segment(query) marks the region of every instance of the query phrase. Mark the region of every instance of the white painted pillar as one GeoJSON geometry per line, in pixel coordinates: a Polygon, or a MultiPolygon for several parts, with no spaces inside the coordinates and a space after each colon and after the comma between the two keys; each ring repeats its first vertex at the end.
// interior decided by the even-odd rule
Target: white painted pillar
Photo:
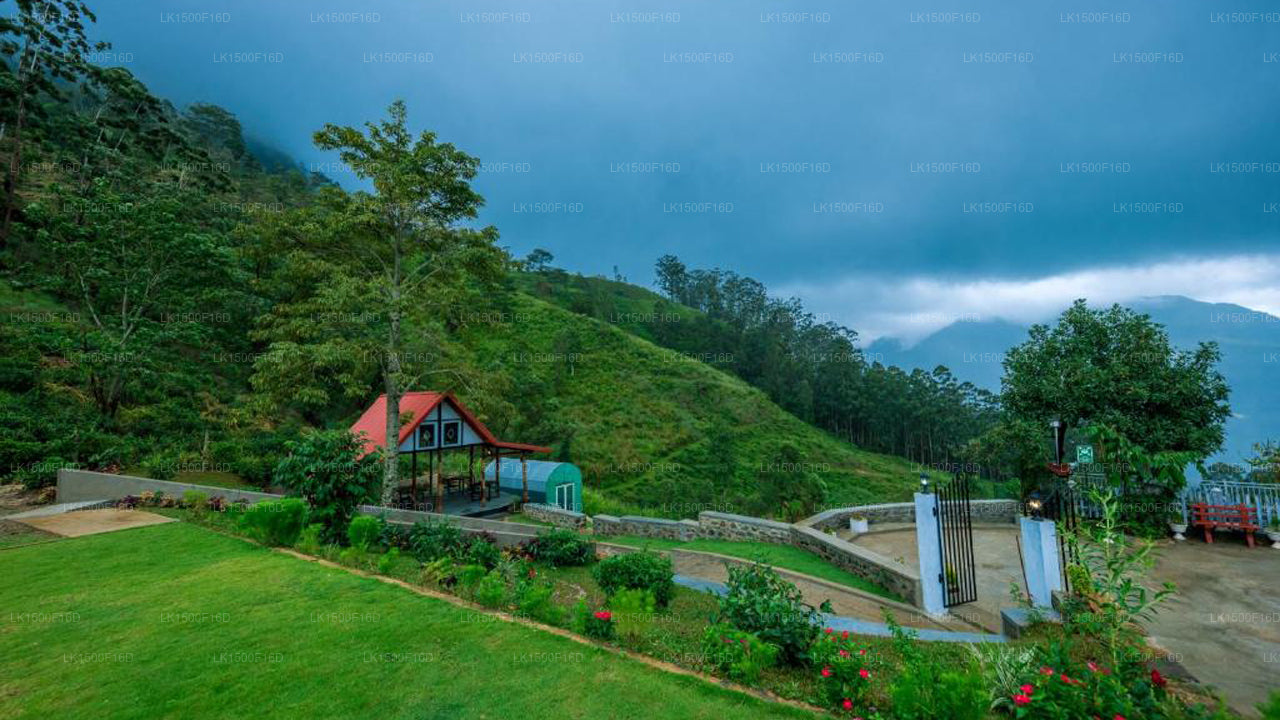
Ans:
{"type": "Polygon", "coordinates": [[[946,611],[942,577],[943,569],[936,514],[937,508],[937,495],[916,492],[915,497],[916,539],[924,608],[929,615],[944,615],[946,611]]]}
{"type": "Polygon", "coordinates": [[[1062,590],[1062,571],[1055,523],[1051,520],[1023,517],[1019,519],[1023,556],[1023,568],[1028,586],[1027,590],[1034,606],[1041,608],[1052,608],[1052,592],[1062,590]]]}

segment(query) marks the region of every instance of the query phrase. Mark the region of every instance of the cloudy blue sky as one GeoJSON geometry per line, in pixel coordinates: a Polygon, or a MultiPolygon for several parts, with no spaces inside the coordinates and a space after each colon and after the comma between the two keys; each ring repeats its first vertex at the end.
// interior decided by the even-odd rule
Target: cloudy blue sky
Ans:
{"type": "Polygon", "coordinates": [[[567,269],[651,282],[654,259],[672,252],[694,266],[720,266],[751,275],[865,334],[916,338],[956,318],[1001,316],[1020,321],[1043,319],[1077,295],[1100,301],[1173,293],[1280,313],[1280,5],[1253,1],[1014,3],[816,2],[547,0],[460,2],[436,1],[94,0],[100,36],[115,42],[114,58],[174,102],[212,101],[236,112],[248,130],[347,185],[356,184],[334,158],[311,148],[310,133],[326,122],[353,124],[375,118],[397,97],[407,100],[412,121],[480,157],[486,168],[477,185],[489,201],[483,215],[516,253],[547,247],[567,269]]]}

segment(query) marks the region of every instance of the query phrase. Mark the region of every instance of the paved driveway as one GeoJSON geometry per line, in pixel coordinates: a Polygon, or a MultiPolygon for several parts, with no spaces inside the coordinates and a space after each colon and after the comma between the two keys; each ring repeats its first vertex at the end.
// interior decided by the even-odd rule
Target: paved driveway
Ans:
{"type": "MultiPolygon", "coordinates": [[[[1181,543],[1160,542],[1157,563],[1151,575],[1155,583],[1171,581],[1179,588],[1175,597],[1165,603],[1148,628],[1153,642],[1201,682],[1219,689],[1232,707],[1252,718],[1258,716],[1253,706],[1264,701],[1271,690],[1280,690],[1280,550],[1270,549],[1264,540],[1257,549],[1246,548],[1241,537],[1227,534],[1211,545],[1193,538],[1181,543]]],[[[1014,580],[1023,588],[1015,530],[1011,527],[976,526],[974,536],[979,601],[954,610],[997,632],[1000,607],[1010,607],[1009,583],[1014,580]]],[[[915,567],[917,563],[913,527],[860,535],[854,542],[915,567]]]]}

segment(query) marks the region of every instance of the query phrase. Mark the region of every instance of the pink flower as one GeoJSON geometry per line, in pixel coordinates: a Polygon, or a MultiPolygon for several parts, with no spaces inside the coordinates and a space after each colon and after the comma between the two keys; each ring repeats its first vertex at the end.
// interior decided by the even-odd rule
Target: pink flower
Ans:
{"type": "Polygon", "coordinates": [[[840,657],[844,658],[849,657],[849,653],[845,650],[841,649],[838,653],[840,657]]]}
{"type": "Polygon", "coordinates": [[[1031,697],[1027,695],[1023,694],[1019,694],[1014,696],[1015,705],[1019,706],[1028,705],[1031,701],[1031,697]]]}
{"type": "Polygon", "coordinates": [[[832,628],[829,627],[825,629],[825,633],[829,635],[833,633],[834,632],[832,628]]]}
{"type": "Polygon", "coordinates": [[[1025,684],[1019,687],[1022,694],[1029,696],[1033,694],[1034,686],[1030,684],[1025,684]]]}
{"type": "Polygon", "coordinates": [[[853,705],[850,699],[845,698],[842,703],[842,707],[846,710],[852,710],[853,705]]]}
{"type": "Polygon", "coordinates": [[[821,676],[825,678],[830,677],[832,673],[830,666],[824,666],[821,671],[821,676]]]}
{"type": "Polygon", "coordinates": [[[865,649],[863,649],[859,651],[859,653],[861,656],[865,656],[867,654],[867,650],[865,649]]]}
{"type": "Polygon", "coordinates": [[[1097,664],[1090,660],[1087,664],[1088,669],[1092,672],[1096,673],[1100,672],[1100,668],[1097,664]]]}
{"type": "Polygon", "coordinates": [[[864,679],[869,679],[870,675],[869,671],[863,667],[859,672],[860,677],[864,679]]]}
{"type": "Polygon", "coordinates": [[[1042,666],[1039,670],[1040,674],[1047,676],[1050,676],[1054,674],[1054,670],[1046,666],[1042,666]]]}

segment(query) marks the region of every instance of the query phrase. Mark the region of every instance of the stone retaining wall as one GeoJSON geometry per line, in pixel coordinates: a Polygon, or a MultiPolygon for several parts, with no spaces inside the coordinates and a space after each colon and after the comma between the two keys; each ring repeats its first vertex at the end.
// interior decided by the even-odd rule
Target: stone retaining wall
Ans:
{"type": "Polygon", "coordinates": [[[282,497],[275,494],[145,478],[64,468],[59,470],[57,484],[57,502],[77,502],[95,500],[118,500],[130,495],[139,495],[144,492],[162,492],[167,496],[181,498],[187,491],[195,491],[214,496],[223,496],[229,501],[245,500],[251,503],[282,497]]]}
{"type": "Polygon", "coordinates": [[[923,607],[923,591],[919,575],[913,568],[893,561],[889,558],[813,528],[797,524],[791,527],[791,544],[820,556],[832,564],[862,578],[892,591],[909,603],[918,607],[923,607]]]}
{"type": "Polygon", "coordinates": [[[527,503],[522,506],[522,513],[533,519],[549,523],[556,526],[578,530],[586,527],[588,523],[588,518],[585,514],[550,505],[534,503],[527,503]]]}
{"type": "MultiPolygon", "coordinates": [[[[822,530],[833,530],[847,528],[849,519],[856,515],[866,517],[872,525],[879,523],[915,523],[915,508],[914,503],[893,503],[828,509],[796,523],[801,526],[822,530]]],[[[992,500],[971,500],[971,516],[974,523],[993,524],[1015,524],[1021,512],[1019,501],[1010,499],[996,499],[992,500]]]]}

